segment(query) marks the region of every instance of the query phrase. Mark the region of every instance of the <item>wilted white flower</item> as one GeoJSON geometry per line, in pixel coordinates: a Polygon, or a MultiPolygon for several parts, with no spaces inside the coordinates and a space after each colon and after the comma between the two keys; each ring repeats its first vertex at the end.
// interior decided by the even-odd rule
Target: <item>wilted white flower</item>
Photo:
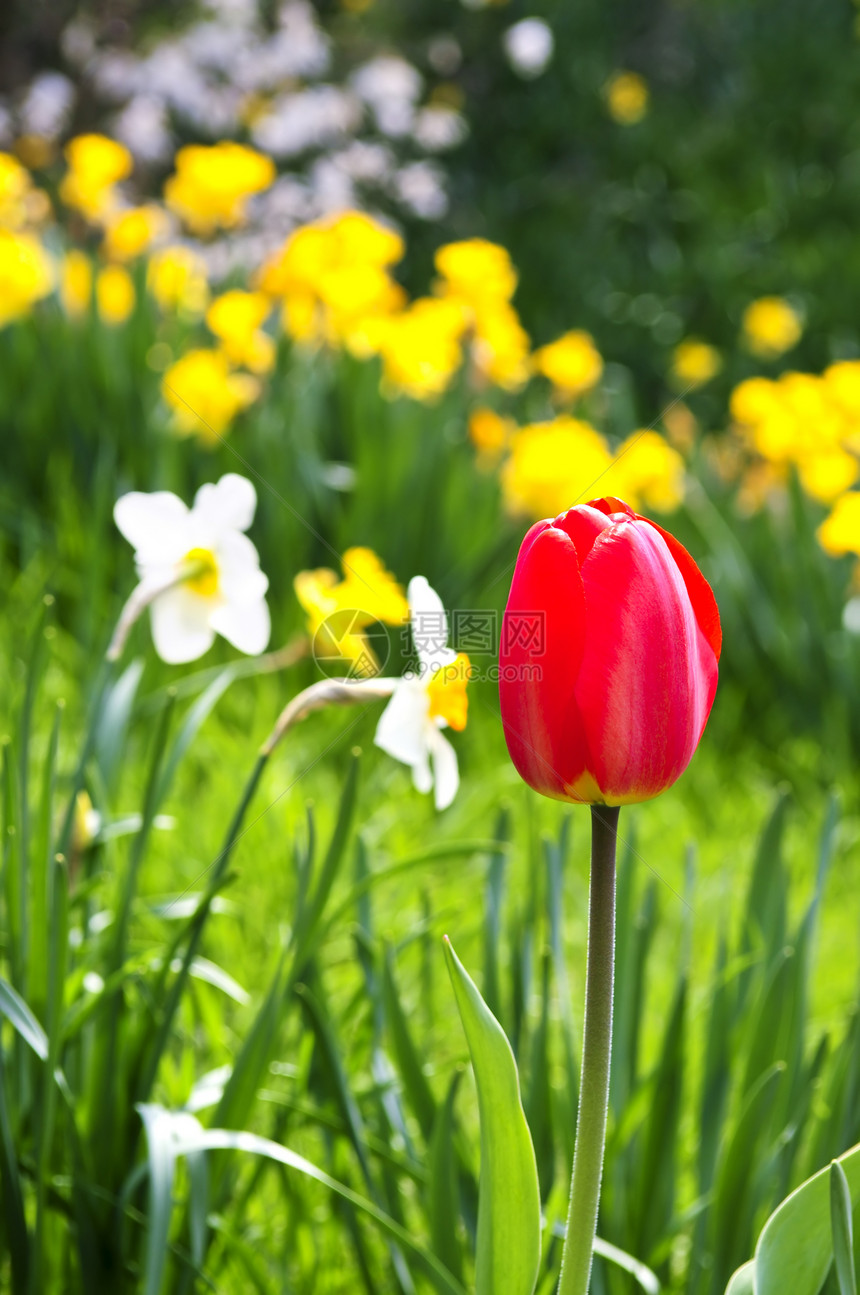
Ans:
{"type": "Polygon", "coordinates": [[[543,20],[536,18],[526,18],[516,23],[503,34],[503,45],[509,62],[514,71],[523,78],[530,79],[540,76],[547,66],[554,52],[554,37],[551,29],[543,20]]]}
{"type": "Polygon", "coordinates": [[[412,636],[419,663],[418,671],[397,681],[389,701],[380,719],[374,739],[374,743],[394,758],[412,767],[413,783],[418,791],[425,793],[434,788],[436,809],[443,809],[453,801],[460,783],[456,752],[440,731],[447,726],[463,729],[466,721],[465,687],[468,676],[468,662],[448,647],[448,620],[441,600],[423,576],[410,580],[408,591],[412,636]]]}
{"type": "Polygon", "coordinates": [[[443,34],[433,38],[429,43],[427,53],[429,63],[435,71],[444,76],[451,76],[458,70],[462,62],[462,50],[456,39],[451,34],[443,34]]]}
{"type": "Polygon", "coordinates": [[[393,138],[405,136],[411,131],[415,113],[415,104],[421,93],[423,82],[417,70],[405,60],[394,56],[383,56],[374,59],[358,68],[351,78],[352,87],[362,100],[371,107],[377,127],[381,133],[393,138]]]}
{"type": "Polygon", "coordinates": [[[218,632],[242,652],[255,655],[263,651],[270,637],[270,619],[265,597],[269,579],[260,571],[257,551],[244,532],[252,525],[257,495],[251,482],[236,474],[227,474],[216,484],[206,484],[198,490],[191,510],[172,492],[132,492],[118,499],[113,515],[120,532],[133,546],[140,583],[127,603],[108,654],[113,659],[118,656],[132,623],[146,606],[150,606],[154,646],[162,659],[171,664],[193,661],[208,650],[218,632]]]}
{"type": "Polygon", "coordinates": [[[164,162],[172,156],[174,144],[173,138],[167,124],[167,115],[163,101],[139,94],[134,96],[115,118],[113,132],[116,138],[128,147],[135,158],[147,163],[164,162]]]}
{"type": "Polygon", "coordinates": [[[430,162],[415,162],[401,168],[394,178],[393,187],[395,195],[406,208],[420,218],[430,220],[437,219],[445,215],[448,209],[448,198],[444,188],[442,172],[430,162]]]}
{"type": "Polygon", "coordinates": [[[416,142],[428,152],[441,152],[455,147],[464,140],[468,132],[468,127],[462,115],[453,109],[445,106],[431,105],[420,110],[415,117],[413,132],[416,142]]]}
{"type": "Polygon", "coordinates": [[[71,115],[75,99],[75,89],[71,80],[59,72],[47,71],[37,75],[31,83],[19,109],[19,122],[22,132],[53,140],[63,132],[71,115]]]}
{"type": "Polygon", "coordinates": [[[356,127],[360,119],[360,106],[354,96],[331,85],[320,85],[298,93],[285,95],[274,101],[267,112],[254,122],[251,132],[252,139],[256,146],[278,158],[290,157],[312,148],[319,148],[336,141],[356,127]]]}

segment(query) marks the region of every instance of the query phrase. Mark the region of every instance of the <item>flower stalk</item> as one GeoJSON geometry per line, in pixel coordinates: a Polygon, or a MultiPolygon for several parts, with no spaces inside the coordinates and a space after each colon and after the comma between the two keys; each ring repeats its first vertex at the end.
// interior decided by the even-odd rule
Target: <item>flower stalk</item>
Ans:
{"type": "Polygon", "coordinates": [[[612,1031],[615,937],[616,836],[619,808],[592,804],[592,837],[585,1009],[579,1105],[569,1205],[558,1295],[587,1295],[597,1223],[604,1154],[609,1090],[612,1031]]]}

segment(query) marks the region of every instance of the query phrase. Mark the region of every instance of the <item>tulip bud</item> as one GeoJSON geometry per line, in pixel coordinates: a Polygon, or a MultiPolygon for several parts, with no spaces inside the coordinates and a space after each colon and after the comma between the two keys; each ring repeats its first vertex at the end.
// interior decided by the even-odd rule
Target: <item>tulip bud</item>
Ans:
{"type": "Polygon", "coordinates": [[[573,802],[618,805],[646,800],[667,789],[688,766],[704,730],[716,691],[721,638],[719,615],[713,593],[690,555],[672,535],[612,497],[595,500],[533,525],[521,544],[503,622],[500,656],[500,694],[502,719],[510,756],[523,779],[546,796],[573,802]]]}

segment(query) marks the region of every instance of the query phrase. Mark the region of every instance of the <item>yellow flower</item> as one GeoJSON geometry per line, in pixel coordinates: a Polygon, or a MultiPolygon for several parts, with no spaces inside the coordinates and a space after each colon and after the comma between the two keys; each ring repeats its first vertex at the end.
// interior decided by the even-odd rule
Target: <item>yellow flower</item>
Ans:
{"type": "Polygon", "coordinates": [[[479,407],[473,410],[469,418],[468,429],[469,436],[474,446],[485,463],[496,461],[504,451],[516,429],[516,425],[511,419],[505,418],[489,407],[479,407]]]}
{"type": "Polygon", "coordinates": [[[104,322],[114,325],[124,322],[133,311],[136,297],[134,283],[127,270],[118,265],[109,265],[99,271],[96,281],[96,301],[99,314],[104,322]]]}
{"type": "Polygon", "coordinates": [[[28,222],[28,197],[32,191],[30,175],[14,156],[5,152],[0,152],[0,227],[17,229],[28,222]]]}
{"type": "Polygon", "coordinates": [[[252,372],[263,373],[271,369],[275,360],[275,344],[272,338],[261,329],[271,310],[271,301],[265,294],[231,290],[214,299],[207,312],[206,319],[208,327],[220,340],[225,354],[232,363],[249,368],[252,372]]]}
{"type": "Polygon", "coordinates": [[[163,211],[155,203],[128,209],[109,219],[103,246],[105,254],[111,259],[123,261],[134,259],[143,253],[166,230],[167,220],[163,211]]]}
{"type": "Polygon", "coordinates": [[[538,518],[553,516],[596,493],[602,494],[604,476],[612,461],[608,443],[589,423],[564,415],[551,421],[527,425],[513,435],[511,456],[502,468],[501,481],[505,503],[510,512],[538,518]]]}
{"type": "Polygon", "coordinates": [[[830,514],[818,529],[817,534],[822,547],[832,556],[841,556],[847,553],[860,554],[860,492],[848,492],[837,500],[830,514]]]}
{"type": "Polygon", "coordinates": [[[176,428],[181,433],[198,435],[203,444],[214,445],[240,411],[253,401],[259,393],[259,383],[248,375],[234,373],[230,370],[227,358],[221,351],[199,348],[188,352],[177,360],[166,372],[162,381],[162,394],[173,410],[176,428]]]}
{"type": "Polygon", "coordinates": [[[734,389],[730,398],[730,411],[734,421],[751,427],[771,414],[776,406],[780,403],[776,383],[769,379],[761,377],[753,377],[742,382],[734,389]]]}
{"type": "Polygon", "coordinates": [[[378,351],[381,339],[381,323],[403,307],[406,299],[403,291],[390,276],[389,267],[401,259],[404,249],[401,236],[363,213],[350,211],[296,229],[276,255],[263,266],[256,285],[263,292],[284,299],[283,326],[296,342],[343,344],[361,357],[378,351]]]}
{"type": "Polygon", "coordinates": [[[200,257],[189,249],[179,245],[167,247],[153,254],[149,260],[147,278],[149,290],[163,310],[176,310],[189,315],[200,315],[205,310],[209,295],[205,264],[200,257]]]}
{"type": "Polygon", "coordinates": [[[646,113],[649,105],[649,90],[646,81],[639,74],[627,71],[620,71],[612,76],[605,87],[606,102],[611,117],[618,123],[624,125],[631,125],[640,121],[646,113]]]}
{"type": "Polygon", "coordinates": [[[60,196],[64,202],[80,211],[91,220],[100,221],[110,212],[116,201],[114,186],[131,173],[133,163],[131,153],[120,143],[100,134],[88,134],[74,137],[63,151],[70,168],[60,184],[60,196]]]}
{"type": "Polygon", "coordinates": [[[839,448],[834,448],[810,453],[801,458],[797,463],[798,474],[801,484],[808,495],[822,503],[829,504],[845,493],[856,482],[858,475],[858,462],[855,456],[839,448]]]}
{"type": "Polygon", "coordinates": [[[619,448],[611,467],[601,482],[599,493],[622,498],[636,510],[644,508],[670,513],[679,507],[684,498],[684,461],[680,454],[656,431],[646,429],[633,432],[619,448]]]}
{"type": "Polygon", "coordinates": [[[830,398],[850,419],[860,422],[860,361],[856,360],[836,362],[827,368],[822,377],[830,398]]]}
{"type": "Polygon", "coordinates": [[[383,389],[390,393],[404,393],[420,400],[433,400],[444,392],[462,362],[461,339],[466,323],[461,307],[449,299],[420,298],[400,315],[393,317],[382,333],[380,347],[383,364],[383,389]]]}
{"type": "Polygon", "coordinates": [[[530,373],[529,355],[530,339],[520,323],[516,310],[506,301],[499,301],[483,307],[476,313],[472,350],[472,358],[479,376],[508,390],[519,388],[528,380],[530,373]]]}
{"type": "Polygon", "coordinates": [[[51,291],[54,280],[53,266],[41,243],[30,233],[14,233],[0,228],[0,327],[29,312],[33,304],[51,291]]]}
{"type": "Polygon", "coordinates": [[[308,616],[308,630],[316,653],[325,659],[342,659],[356,668],[358,673],[371,675],[377,672],[378,664],[366,636],[362,631],[375,621],[398,626],[409,620],[409,606],[403,589],[371,549],[357,547],[346,550],[342,559],[344,578],[339,581],[336,573],[328,568],[299,572],[294,579],[294,587],[298,600],[308,616]]]}
{"type": "Polygon", "coordinates": [[[677,385],[686,388],[697,387],[710,381],[722,369],[722,358],[716,348],[706,342],[693,338],[687,338],[676,347],[673,354],[672,375],[677,385]]]}
{"type": "Polygon", "coordinates": [[[603,362],[590,334],[582,330],[571,330],[555,341],[537,350],[532,358],[537,371],[547,377],[556,389],[567,398],[572,399],[591,389],[599,380],[603,370],[603,362]]]}
{"type": "Polygon", "coordinates": [[[435,267],[442,277],[441,292],[458,297],[475,310],[488,302],[509,301],[513,295],[517,285],[517,275],[505,248],[481,238],[475,238],[440,246],[435,255],[435,267]]]}
{"type": "Polygon", "coordinates": [[[92,264],[88,256],[76,249],[71,249],[64,256],[60,269],[60,298],[64,309],[70,317],[79,317],[87,311],[91,300],[93,275],[92,264]]]}
{"type": "Polygon", "coordinates": [[[743,315],[742,326],[746,344],[753,353],[764,358],[776,357],[795,345],[801,336],[802,326],[800,316],[785,299],[774,296],[759,298],[749,305],[743,315]]]}
{"type": "Polygon", "coordinates": [[[243,145],[228,141],[223,141],[212,146],[188,145],[179,150],[175,158],[175,174],[168,178],[164,189],[165,199],[169,207],[178,214],[195,233],[208,236],[220,227],[231,228],[243,222],[247,198],[269,187],[275,179],[276,171],[271,159],[243,145]]]}

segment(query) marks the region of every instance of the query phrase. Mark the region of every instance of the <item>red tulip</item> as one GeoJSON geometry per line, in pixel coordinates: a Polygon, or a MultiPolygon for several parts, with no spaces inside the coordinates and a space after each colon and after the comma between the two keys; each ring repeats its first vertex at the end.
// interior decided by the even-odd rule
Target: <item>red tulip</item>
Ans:
{"type": "Polygon", "coordinates": [[[647,800],[668,788],[687,767],[701,738],[716,692],[721,636],[719,614],[712,591],[690,555],[673,536],[616,498],[597,499],[532,526],[521,545],[504,619],[500,655],[501,713],[510,756],[522,777],[542,794],[567,801],[616,805],[647,800]]]}

